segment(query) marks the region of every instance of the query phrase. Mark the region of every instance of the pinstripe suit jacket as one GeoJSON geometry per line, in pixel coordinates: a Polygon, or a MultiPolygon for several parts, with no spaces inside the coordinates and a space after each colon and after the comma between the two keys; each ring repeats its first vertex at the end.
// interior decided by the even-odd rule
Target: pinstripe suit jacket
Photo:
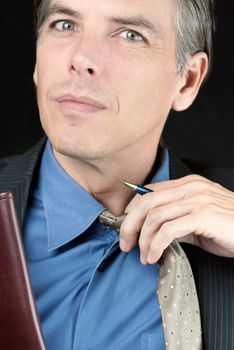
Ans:
{"type": "MultiPolygon", "coordinates": [[[[195,247],[188,245],[183,245],[190,262],[193,270],[198,292],[203,327],[204,349],[209,350],[234,350],[234,259],[223,258],[215,256],[195,247]]],[[[36,146],[23,155],[6,158],[0,161],[0,192],[10,190],[13,192],[20,225],[22,227],[28,196],[32,182],[36,180],[37,169],[39,165],[45,139],[44,137],[36,146]]],[[[170,176],[174,179],[193,173],[198,173],[212,180],[220,183],[234,191],[234,168],[211,168],[199,167],[199,170],[191,164],[186,164],[178,160],[171,152],[170,157],[170,176]]]]}

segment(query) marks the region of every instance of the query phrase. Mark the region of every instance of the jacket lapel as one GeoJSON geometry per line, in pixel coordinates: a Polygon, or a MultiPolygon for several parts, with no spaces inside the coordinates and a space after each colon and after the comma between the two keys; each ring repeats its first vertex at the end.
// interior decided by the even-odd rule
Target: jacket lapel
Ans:
{"type": "Polygon", "coordinates": [[[170,174],[170,179],[176,179],[189,175],[193,174],[192,173],[191,169],[188,167],[180,160],[169,150],[169,154],[170,164],[169,163],[170,169],[169,168],[170,174]]]}
{"type": "Polygon", "coordinates": [[[22,229],[24,215],[26,208],[28,198],[31,184],[33,179],[33,176],[37,167],[39,159],[42,153],[44,146],[46,138],[44,136],[34,147],[24,154],[19,156],[15,157],[13,162],[11,162],[2,169],[0,173],[0,192],[5,192],[10,191],[13,193],[16,210],[20,226],[22,229]]]}

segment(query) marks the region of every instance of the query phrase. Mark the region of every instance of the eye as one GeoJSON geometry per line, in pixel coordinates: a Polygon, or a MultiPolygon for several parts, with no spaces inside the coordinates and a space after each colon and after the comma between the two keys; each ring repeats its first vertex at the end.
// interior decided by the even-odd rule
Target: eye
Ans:
{"type": "Polygon", "coordinates": [[[74,31],[76,27],[76,26],[72,21],[66,20],[59,20],[57,21],[53,23],[52,22],[52,27],[59,31],[74,31]]]}
{"type": "Polygon", "coordinates": [[[145,41],[143,36],[137,32],[133,30],[126,30],[121,33],[121,36],[125,38],[126,40],[134,42],[141,42],[145,41]]]}

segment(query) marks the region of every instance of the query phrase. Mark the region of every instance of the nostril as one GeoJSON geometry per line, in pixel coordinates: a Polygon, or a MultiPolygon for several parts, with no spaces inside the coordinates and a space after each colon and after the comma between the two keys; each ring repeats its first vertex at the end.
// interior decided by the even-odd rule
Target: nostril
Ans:
{"type": "Polygon", "coordinates": [[[92,68],[88,68],[87,70],[90,75],[93,75],[94,74],[94,70],[92,68]]]}

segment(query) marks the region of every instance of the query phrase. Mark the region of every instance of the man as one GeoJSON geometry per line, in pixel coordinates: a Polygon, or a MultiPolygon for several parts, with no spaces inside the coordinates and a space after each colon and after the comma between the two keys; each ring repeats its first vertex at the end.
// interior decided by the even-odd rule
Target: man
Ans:
{"type": "MultiPolygon", "coordinates": [[[[123,0],[45,0],[38,3],[38,33],[36,62],[34,75],[41,121],[48,139],[22,158],[17,158],[18,169],[29,162],[23,196],[17,195],[16,185],[9,186],[10,169],[7,164],[3,170],[1,190],[14,189],[19,218],[22,226],[24,245],[47,349],[124,349],[172,349],[164,337],[163,323],[156,293],[160,257],[175,238],[199,246],[204,250],[190,246],[185,246],[195,276],[200,304],[204,343],[203,348],[213,350],[234,348],[232,330],[234,319],[233,282],[233,264],[231,259],[217,257],[221,255],[231,258],[234,254],[233,225],[234,196],[232,192],[215,183],[196,175],[160,145],[160,137],[170,109],[180,111],[189,107],[195,98],[208,71],[211,42],[212,4],[209,0],[186,1],[158,0],[132,0],[126,4],[123,0]],[[97,217],[106,209],[116,216],[127,214],[120,229],[120,244],[117,231],[104,225],[97,217]],[[155,192],[133,198],[132,192],[122,184],[123,180],[146,185],[155,192]],[[165,180],[181,177],[177,180],[165,180]]],[[[196,339],[191,336],[192,342],[187,346],[197,348],[196,339]]],[[[187,323],[179,323],[180,333],[187,323]]],[[[183,349],[178,342],[176,349],[183,349]]]]}

